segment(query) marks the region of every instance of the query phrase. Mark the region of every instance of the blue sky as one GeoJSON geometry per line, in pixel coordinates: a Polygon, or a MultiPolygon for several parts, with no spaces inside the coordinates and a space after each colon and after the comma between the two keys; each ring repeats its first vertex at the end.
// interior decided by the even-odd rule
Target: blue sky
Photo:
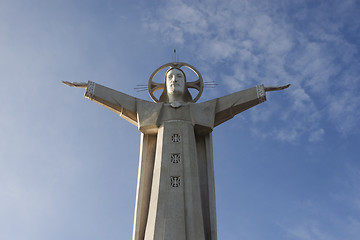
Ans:
{"type": "Polygon", "coordinates": [[[245,112],[216,128],[213,132],[218,230],[218,239],[331,240],[360,240],[360,166],[359,159],[360,87],[359,83],[360,67],[360,2],[351,0],[309,1],[302,0],[286,1],[218,1],[214,0],[194,1],[173,0],[161,1],[132,1],[64,0],[41,1],[1,0],[0,8],[0,135],[0,239],[13,240],[131,239],[137,175],[140,133],[135,127],[108,110],[84,98],[82,89],[75,89],[62,85],[60,81],[93,81],[137,97],[150,100],[147,92],[137,92],[133,89],[139,84],[146,84],[151,73],[158,67],[172,60],[172,51],[176,47],[179,59],[196,67],[207,81],[214,81],[219,85],[214,89],[205,89],[200,102],[261,84],[272,85],[291,83],[291,87],[285,91],[269,93],[267,102],[245,112]]]}

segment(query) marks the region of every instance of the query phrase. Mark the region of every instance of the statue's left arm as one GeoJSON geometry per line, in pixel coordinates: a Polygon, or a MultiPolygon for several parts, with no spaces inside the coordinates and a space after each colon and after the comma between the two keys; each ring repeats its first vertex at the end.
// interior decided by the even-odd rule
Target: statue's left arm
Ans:
{"type": "Polygon", "coordinates": [[[74,87],[85,88],[85,97],[105,107],[118,114],[123,118],[133,124],[137,126],[137,101],[141,99],[136,98],[115,90],[90,81],[88,83],[80,82],[81,83],[75,82],[69,82],[63,81],[63,83],[69,86],[74,87]]]}
{"type": "Polygon", "coordinates": [[[261,103],[266,101],[266,92],[271,91],[275,91],[284,89],[289,87],[290,84],[282,86],[272,86],[266,87],[263,85],[258,85],[258,86],[241,91],[232,94],[216,99],[215,119],[214,126],[220,125],[222,123],[232,118],[236,115],[244,111],[261,103]]]}

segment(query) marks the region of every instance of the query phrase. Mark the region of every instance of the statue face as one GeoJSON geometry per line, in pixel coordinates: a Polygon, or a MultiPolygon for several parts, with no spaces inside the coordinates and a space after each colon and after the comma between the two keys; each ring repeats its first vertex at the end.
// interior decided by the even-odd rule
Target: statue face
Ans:
{"type": "Polygon", "coordinates": [[[174,95],[174,94],[178,95],[179,94],[183,94],[185,90],[185,77],[182,71],[181,71],[177,69],[173,69],[169,71],[166,76],[166,83],[167,93],[170,95],[174,95]]]}

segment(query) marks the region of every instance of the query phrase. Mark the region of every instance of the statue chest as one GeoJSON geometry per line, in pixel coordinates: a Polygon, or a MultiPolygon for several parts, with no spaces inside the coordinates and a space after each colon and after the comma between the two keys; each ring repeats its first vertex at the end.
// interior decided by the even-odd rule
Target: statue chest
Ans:
{"type": "Polygon", "coordinates": [[[176,108],[173,107],[168,104],[159,103],[148,106],[144,106],[138,107],[138,126],[140,131],[146,134],[156,134],[160,126],[161,126],[166,122],[178,121],[189,122],[196,129],[200,129],[200,132],[211,132],[213,127],[214,117],[215,105],[209,105],[207,106],[199,104],[185,104],[180,107],[176,108]]]}

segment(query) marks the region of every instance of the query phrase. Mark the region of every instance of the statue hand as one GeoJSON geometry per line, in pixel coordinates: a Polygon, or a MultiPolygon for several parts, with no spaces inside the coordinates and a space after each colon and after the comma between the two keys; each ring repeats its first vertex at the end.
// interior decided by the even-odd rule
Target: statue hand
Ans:
{"type": "Polygon", "coordinates": [[[282,90],[287,88],[292,84],[286,84],[288,85],[278,86],[266,86],[265,89],[266,92],[271,91],[275,91],[282,90]]]}
{"type": "Polygon", "coordinates": [[[71,87],[75,87],[86,88],[88,84],[89,83],[81,82],[73,82],[63,81],[61,82],[71,87]]]}

